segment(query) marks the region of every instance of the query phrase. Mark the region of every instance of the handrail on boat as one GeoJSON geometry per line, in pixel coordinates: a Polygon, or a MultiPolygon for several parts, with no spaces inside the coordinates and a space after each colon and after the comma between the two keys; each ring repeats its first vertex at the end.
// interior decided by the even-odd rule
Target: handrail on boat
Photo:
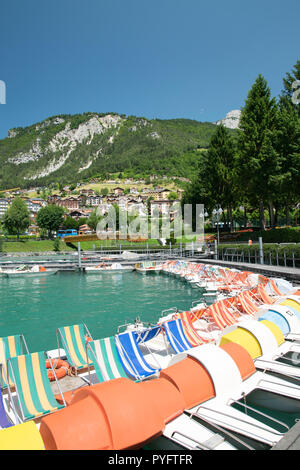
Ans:
{"type": "MultiPolygon", "coordinates": [[[[228,417],[235,420],[235,421],[242,422],[246,424],[250,424],[247,421],[240,418],[239,419],[229,414],[222,411],[215,411],[217,413],[226,417],[228,417]]],[[[215,412],[210,408],[200,405],[194,414],[201,419],[203,419],[199,412],[202,409],[204,409],[215,412]]],[[[255,423],[251,423],[251,427],[252,426],[263,431],[267,430],[262,426],[255,423]]],[[[276,421],[275,419],[269,416],[254,409],[252,410],[268,418],[272,421],[276,421]]],[[[271,428],[272,432],[277,435],[281,436],[285,435],[283,433],[273,428],[271,428]]],[[[256,434],[250,432],[251,435],[256,439],[257,439],[257,435],[254,435],[256,434]]],[[[284,423],[283,422],[283,426],[288,428],[289,431],[289,427],[284,423]]],[[[236,402],[234,401],[236,400],[229,399],[228,401],[232,400],[232,403],[236,402]]],[[[236,401],[238,404],[242,404],[240,402],[236,401]]],[[[226,422],[221,424],[226,425],[226,422]]],[[[227,404],[227,406],[231,406],[228,403],[227,404]]],[[[207,421],[210,422],[210,420],[207,421]]]]}
{"type": "Polygon", "coordinates": [[[210,422],[209,420],[203,417],[199,417],[199,415],[197,415],[197,412],[193,412],[195,413],[191,413],[189,417],[191,420],[195,417],[207,424],[209,424],[214,430],[214,428],[218,431],[220,431],[234,440],[235,440],[240,444],[244,446],[250,450],[255,450],[254,448],[245,442],[240,438],[236,436],[226,429],[220,426],[215,423],[210,422]]]}
{"type": "Polygon", "coordinates": [[[164,310],[161,312],[161,315],[167,314],[167,312],[172,313],[176,313],[178,312],[178,308],[176,307],[171,307],[171,308],[164,310]]]}
{"type": "MultiPolygon", "coordinates": [[[[261,382],[264,382],[272,384],[278,385],[278,383],[270,380],[264,379],[266,378],[261,378],[258,383],[257,385],[260,385],[261,382]]],[[[284,387],[288,387],[295,390],[299,391],[299,386],[293,386],[293,385],[289,383],[288,385],[284,384],[280,384],[279,385],[284,387]]],[[[288,374],[283,374],[291,378],[299,381],[299,378],[288,374]]],[[[287,365],[285,366],[292,367],[288,365],[287,365]]],[[[266,370],[267,369],[265,369],[264,374],[266,370]]],[[[274,371],[272,372],[276,372],[278,371],[274,371]]],[[[276,393],[275,391],[274,393],[276,393]]]]}
{"type": "MultiPolygon", "coordinates": [[[[235,403],[242,406],[247,410],[248,409],[253,412],[267,418],[268,419],[275,422],[288,430],[290,429],[290,426],[289,426],[281,421],[274,418],[269,415],[258,410],[237,400],[229,399],[227,403],[228,405],[228,402],[232,402],[227,406],[231,406],[234,402],[235,403]]],[[[245,394],[244,396],[243,394],[243,398],[246,398],[245,394]]],[[[275,430],[276,432],[278,431],[276,430],[275,430]]]]}
{"type": "MultiPolygon", "coordinates": [[[[140,317],[136,317],[133,323],[132,320],[128,320],[128,324],[126,319],[125,322],[125,323],[118,326],[117,330],[117,334],[121,334],[120,331],[121,328],[125,328],[133,324],[134,325],[138,325],[138,324],[143,326],[143,328],[145,324],[140,319],[140,317]]],[[[149,328],[151,325],[151,323],[149,323],[149,328]]]]}
{"type": "MultiPolygon", "coordinates": [[[[276,357],[275,362],[278,359],[283,359],[290,362],[295,365],[294,366],[295,367],[297,367],[297,363],[298,364],[299,364],[300,360],[298,358],[297,362],[291,357],[286,357],[283,355],[281,355],[276,357]],[[296,364],[294,364],[295,361],[296,363],[296,364]]],[[[299,356],[300,358],[300,350],[299,352],[295,351],[288,351],[291,352],[293,353],[291,354],[295,354],[299,356]]],[[[288,365],[289,367],[289,364],[285,364],[288,365]]],[[[291,365],[292,368],[293,366],[293,365],[291,365]]],[[[278,360],[277,362],[279,362],[278,360]]]]}
{"type": "Polygon", "coordinates": [[[180,440],[175,438],[174,435],[177,434],[195,443],[196,443],[196,448],[199,448],[201,450],[213,450],[214,448],[207,446],[199,441],[179,431],[173,431],[173,433],[171,435],[171,439],[172,439],[179,444],[188,449],[191,450],[196,449],[191,445],[189,445],[180,440]]]}
{"type": "MultiPolygon", "coordinates": [[[[277,361],[278,362],[275,361],[262,359],[258,361],[256,361],[256,364],[260,365],[259,364],[260,361],[264,363],[268,363],[272,365],[274,365],[274,363],[279,366],[281,365],[285,367],[294,369],[296,366],[284,363],[277,361]]],[[[284,372],[284,374],[283,375],[293,379],[293,380],[298,381],[300,382],[300,377],[284,372]]],[[[280,371],[275,369],[276,368],[270,369],[272,368],[264,368],[263,373],[265,373],[268,371],[269,371],[280,374],[280,371]]],[[[262,379],[260,380],[264,380],[266,379],[262,379]]]]}

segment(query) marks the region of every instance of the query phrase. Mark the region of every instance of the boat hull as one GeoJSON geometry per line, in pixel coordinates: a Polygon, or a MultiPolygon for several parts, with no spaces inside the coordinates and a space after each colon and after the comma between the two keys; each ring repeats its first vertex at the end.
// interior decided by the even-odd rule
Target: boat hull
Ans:
{"type": "Polygon", "coordinates": [[[155,269],[140,268],[136,268],[136,271],[141,274],[159,274],[161,271],[161,269],[157,269],[153,268],[155,269]]]}
{"type": "Polygon", "coordinates": [[[19,272],[7,273],[9,272],[3,273],[5,277],[13,278],[26,277],[45,277],[53,275],[57,273],[56,269],[55,271],[34,272],[19,272]]]}

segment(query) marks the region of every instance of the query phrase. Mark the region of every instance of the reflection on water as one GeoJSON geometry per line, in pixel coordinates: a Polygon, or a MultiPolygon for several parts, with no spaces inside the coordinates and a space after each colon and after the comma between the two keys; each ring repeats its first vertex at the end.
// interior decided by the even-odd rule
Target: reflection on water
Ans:
{"type": "Polygon", "coordinates": [[[190,288],[188,284],[175,278],[163,275],[155,275],[143,276],[137,273],[121,273],[109,275],[94,274],[65,273],[61,272],[53,276],[41,278],[0,278],[1,301],[0,306],[0,336],[4,336],[21,333],[25,335],[30,351],[35,351],[56,348],[56,328],[62,326],[85,322],[95,339],[115,334],[119,325],[133,320],[138,316],[146,322],[155,322],[163,310],[173,307],[184,310],[190,308],[193,301],[201,298],[200,293],[195,289],[190,288]]]}

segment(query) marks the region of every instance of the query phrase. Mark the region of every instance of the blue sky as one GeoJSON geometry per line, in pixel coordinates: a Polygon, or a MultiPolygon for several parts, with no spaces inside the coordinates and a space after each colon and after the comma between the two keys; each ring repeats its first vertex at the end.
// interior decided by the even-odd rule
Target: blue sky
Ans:
{"type": "Polygon", "coordinates": [[[6,137],[9,128],[33,124],[53,115],[79,113],[88,111],[103,112],[111,111],[150,118],[187,118],[202,121],[215,121],[224,117],[228,111],[242,107],[249,90],[259,73],[265,76],[275,97],[282,90],[282,79],[300,57],[299,0],[282,1],[274,0],[254,0],[247,2],[234,0],[207,2],[199,0],[16,0],[2,0],[0,10],[0,80],[6,81],[6,105],[0,105],[0,138],[6,137]]]}

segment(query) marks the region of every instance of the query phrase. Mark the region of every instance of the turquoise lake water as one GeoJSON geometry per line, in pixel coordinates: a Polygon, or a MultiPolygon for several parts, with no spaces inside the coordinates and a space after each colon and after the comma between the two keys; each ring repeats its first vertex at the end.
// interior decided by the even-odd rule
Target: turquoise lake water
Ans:
{"type": "MultiPolygon", "coordinates": [[[[161,315],[163,310],[173,307],[183,310],[189,309],[193,301],[201,300],[201,293],[196,289],[191,288],[188,283],[176,278],[162,274],[155,274],[144,276],[134,272],[125,274],[101,275],[88,275],[77,273],[66,273],[60,272],[53,276],[42,278],[10,278],[0,277],[0,336],[5,336],[23,333],[30,352],[49,350],[57,348],[56,335],[57,327],[82,323],[86,323],[93,337],[97,339],[116,334],[118,326],[126,322],[132,322],[138,316],[145,322],[156,322],[161,315]]],[[[300,416],[296,414],[279,413],[261,409],[274,417],[283,421],[292,426],[300,416]]]]}
{"type": "Polygon", "coordinates": [[[193,301],[201,298],[199,291],[190,287],[188,283],[170,276],[153,274],[145,276],[134,272],[121,274],[92,275],[60,272],[53,276],[41,278],[0,278],[1,301],[0,306],[0,336],[5,336],[17,334],[24,334],[30,352],[53,349],[57,347],[56,338],[56,328],[85,322],[95,340],[115,334],[119,325],[132,321],[138,316],[145,322],[156,322],[160,316],[162,310],[174,307],[181,309],[189,309],[193,301]]]}

